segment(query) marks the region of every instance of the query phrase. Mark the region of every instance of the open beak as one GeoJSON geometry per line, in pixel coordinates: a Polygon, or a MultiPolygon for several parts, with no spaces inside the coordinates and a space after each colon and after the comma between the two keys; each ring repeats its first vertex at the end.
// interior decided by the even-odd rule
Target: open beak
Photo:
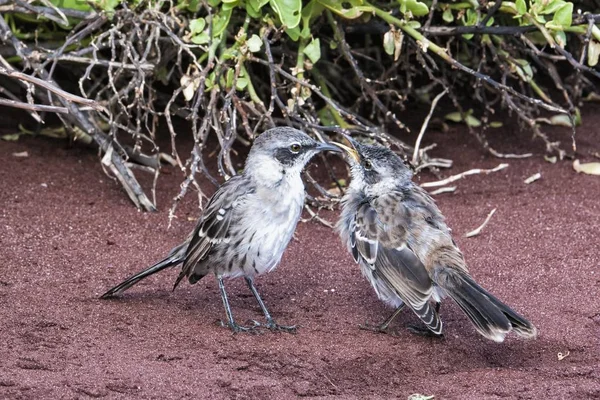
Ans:
{"type": "Polygon", "coordinates": [[[347,153],[355,162],[359,163],[360,159],[359,154],[356,148],[354,140],[349,137],[348,135],[341,133],[342,136],[345,142],[346,143],[332,142],[332,143],[347,153]]]}
{"type": "Polygon", "coordinates": [[[315,150],[320,151],[318,152],[324,151],[341,152],[340,148],[329,143],[323,142],[319,142],[316,147],[315,150]]]}

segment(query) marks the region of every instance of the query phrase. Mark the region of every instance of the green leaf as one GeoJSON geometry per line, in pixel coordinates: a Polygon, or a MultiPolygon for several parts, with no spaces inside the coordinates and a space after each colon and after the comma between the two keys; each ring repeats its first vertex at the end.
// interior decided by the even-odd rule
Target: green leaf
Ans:
{"type": "Polygon", "coordinates": [[[193,42],[192,43],[200,45],[209,43],[210,39],[208,33],[206,32],[202,32],[197,35],[192,36],[191,41],[193,42]]]}
{"type": "Polygon", "coordinates": [[[225,31],[229,23],[232,12],[232,8],[227,10],[223,9],[218,13],[213,16],[212,27],[213,30],[212,33],[213,38],[218,37],[225,31]]]}
{"type": "MultiPolygon", "coordinates": [[[[572,125],[570,116],[566,114],[557,114],[559,115],[555,115],[550,118],[548,123],[552,125],[559,126],[571,127],[572,125]]],[[[577,116],[574,116],[574,119],[575,125],[579,125],[580,121],[578,123],[577,116]]]]}
{"type": "Polygon", "coordinates": [[[302,0],[269,0],[271,6],[278,16],[283,25],[285,25],[288,29],[292,29],[298,26],[300,22],[301,14],[302,0]]]}
{"type": "Polygon", "coordinates": [[[221,2],[221,0],[208,0],[208,3],[211,7],[216,8],[221,2]]]}
{"type": "Polygon", "coordinates": [[[317,113],[319,120],[323,126],[333,126],[337,125],[337,123],[330,110],[328,107],[324,107],[317,111],[317,113]]]}
{"type": "MultiPolygon", "coordinates": [[[[337,184],[342,187],[346,187],[347,186],[347,182],[346,179],[340,178],[342,179],[337,179],[337,184]]],[[[332,182],[331,186],[334,187],[336,186],[336,184],[332,182]]]]}
{"type": "Polygon", "coordinates": [[[5,141],[18,141],[21,134],[19,133],[15,133],[13,134],[7,134],[0,136],[0,140],[1,139],[5,141]]]}
{"type": "Polygon", "coordinates": [[[236,82],[236,89],[240,91],[242,91],[247,87],[249,82],[247,77],[239,77],[237,81],[236,82]]]}
{"type": "Polygon", "coordinates": [[[423,3],[416,0],[399,0],[400,8],[403,13],[410,11],[412,15],[418,17],[427,15],[429,12],[427,5],[423,3]]]}
{"type": "Polygon", "coordinates": [[[316,0],[311,0],[302,10],[301,16],[302,22],[302,26],[301,37],[306,39],[311,36],[311,32],[310,25],[313,20],[318,17],[323,13],[324,6],[316,0]]]}
{"type": "Polygon", "coordinates": [[[224,11],[232,10],[240,4],[240,0],[237,0],[233,1],[223,1],[223,4],[221,8],[224,11]]]}
{"type": "Polygon", "coordinates": [[[294,41],[296,41],[299,39],[301,32],[299,27],[298,26],[292,29],[289,28],[285,29],[286,34],[294,41]]]}
{"type": "Polygon", "coordinates": [[[583,173],[591,175],[600,175],[600,163],[598,162],[593,162],[581,164],[578,159],[573,162],[573,166],[574,170],[578,173],[583,173]]]}
{"type": "Polygon", "coordinates": [[[558,9],[554,15],[553,20],[556,24],[560,25],[563,29],[570,27],[572,23],[573,3],[566,3],[558,9]]]}
{"type": "Polygon", "coordinates": [[[250,52],[254,53],[259,51],[261,48],[263,44],[262,40],[255,34],[253,34],[246,42],[247,45],[250,52]]]}
{"type": "Polygon", "coordinates": [[[249,16],[254,19],[260,19],[261,15],[262,15],[260,11],[255,10],[249,3],[246,3],[246,11],[249,16]]]}
{"type": "MultiPolygon", "coordinates": [[[[57,7],[82,11],[91,11],[92,7],[86,2],[75,0],[50,0],[51,4],[57,7]]],[[[94,3],[100,5],[98,1],[91,1],[94,3]]]]}
{"type": "Polygon", "coordinates": [[[320,59],[321,55],[320,38],[315,38],[317,39],[314,39],[304,48],[303,53],[310,59],[313,64],[317,62],[320,59]]]}
{"type": "Polygon", "coordinates": [[[300,32],[300,37],[304,38],[302,39],[307,39],[311,37],[311,34],[310,27],[306,26],[308,27],[304,27],[300,32]]]}
{"type": "Polygon", "coordinates": [[[492,128],[501,128],[503,125],[503,123],[498,121],[493,121],[489,123],[489,126],[492,128]]]}
{"type": "Polygon", "coordinates": [[[205,82],[205,91],[208,91],[212,89],[215,85],[215,81],[216,75],[214,71],[213,71],[206,77],[205,82]]]}
{"type": "Polygon", "coordinates": [[[587,63],[590,67],[595,67],[598,63],[600,52],[600,43],[593,39],[589,42],[588,46],[587,63]]]}
{"type": "Polygon", "coordinates": [[[454,17],[451,9],[450,8],[446,8],[443,13],[442,17],[444,21],[450,23],[454,21],[454,17]]]}
{"type": "Polygon", "coordinates": [[[239,52],[237,48],[232,46],[233,47],[226,48],[221,54],[221,60],[225,61],[226,60],[236,59],[239,55],[239,52]]]}
{"type": "Polygon", "coordinates": [[[253,10],[257,11],[257,12],[261,10],[263,6],[267,4],[270,1],[268,0],[246,0],[246,4],[252,7],[253,10]]]}
{"type": "MultiPolygon", "coordinates": [[[[464,17],[463,18],[463,22],[465,26],[475,26],[478,22],[478,14],[474,11],[470,9],[467,9],[464,17]]],[[[472,39],[474,35],[472,34],[463,34],[462,37],[467,40],[468,40],[472,39]]]]}
{"type": "Polygon", "coordinates": [[[540,13],[541,14],[552,14],[554,13],[565,4],[565,1],[561,0],[554,0],[544,7],[540,13]]]}
{"type": "Polygon", "coordinates": [[[203,31],[205,31],[204,30],[206,26],[206,22],[204,18],[200,18],[196,19],[190,20],[189,27],[191,34],[194,35],[203,31]]]}
{"type": "Polygon", "coordinates": [[[249,16],[253,18],[258,19],[262,16],[261,10],[263,6],[267,4],[270,0],[246,0],[246,10],[249,16]]]}
{"type": "Polygon", "coordinates": [[[364,13],[358,7],[363,6],[363,0],[349,0],[345,1],[335,0],[317,0],[320,4],[329,9],[333,12],[347,19],[354,19],[359,17],[364,13]]]}
{"type": "MultiPolygon", "coordinates": [[[[548,21],[544,24],[545,28],[553,31],[561,31],[563,30],[562,26],[553,20],[548,21]]],[[[547,41],[544,37],[541,43],[543,45],[547,45],[547,41]]],[[[537,34],[541,34],[541,32],[532,32],[537,34]]]]}
{"type": "Polygon", "coordinates": [[[552,125],[570,127],[572,126],[571,121],[568,115],[564,114],[561,114],[551,117],[549,121],[552,125]]]}
{"type": "Polygon", "coordinates": [[[226,88],[228,89],[232,86],[233,80],[235,76],[235,71],[233,68],[229,68],[226,74],[226,88]]]}
{"type": "MultiPolygon", "coordinates": [[[[103,11],[110,12],[114,11],[116,7],[120,5],[121,1],[119,0],[94,0],[91,2],[95,2],[103,11]]],[[[82,2],[79,0],[73,0],[77,3],[81,4],[82,2]]]]}
{"type": "Polygon", "coordinates": [[[199,7],[200,0],[189,0],[191,1],[187,2],[186,9],[191,12],[194,13],[198,11],[199,7]]]}
{"type": "Polygon", "coordinates": [[[471,109],[464,114],[464,119],[460,112],[455,112],[447,114],[444,118],[453,122],[459,123],[460,122],[465,122],[467,126],[473,127],[477,127],[481,126],[481,121],[475,117],[471,115],[474,110],[471,109]]]}
{"type": "Polygon", "coordinates": [[[394,55],[395,45],[394,31],[390,30],[384,34],[383,41],[383,47],[385,52],[389,55],[394,55]]]}
{"type": "Polygon", "coordinates": [[[557,44],[562,48],[564,48],[566,44],[567,40],[565,32],[561,31],[556,31],[554,35],[554,38],[557,44]]]}
{"type": "Polygon", "coordinates": [[[467,115],[465,121],[468,126],[473,127],[477,127],[481,126],[481,121],[471,115],[467,115]]]}
{"type": "Polygon", "coordinates": [[[533,78],[533,71],[530,64],[526,60],[522,59],[516,59],[514,64],[513,62],[513,66],[517,74],[523,81],[528,82],[533,78]]]}
{"type": "Polygon", "coordinates": [[[462,121],[462,117],[460,112],[451,112],[453,113],[446,114],[444,118],[447,120],[458,123],[462,121]]]}
{"type": "Polygon", "coordinates": [[[466,14],[467,19],[466,17],[465,25],[469,26],[473,26],[477,24],[478,22],[478,16],[476,12],[471,9],[467,9],[466,14]]]}
{"type": "Polygon", "coordinates": [[[527,13],[527,6],[525,2],[525,0],[516,0],[515,3],[516,10],[518,15],[521,16],[527,13]]]}
{"type": "Polygon", "coordinates": [[[421,24],[419,21],[413,21],[415,20],[406,22],[406,26],[407,26],[414,29],[420,29],[422,25],[421,24]]]}

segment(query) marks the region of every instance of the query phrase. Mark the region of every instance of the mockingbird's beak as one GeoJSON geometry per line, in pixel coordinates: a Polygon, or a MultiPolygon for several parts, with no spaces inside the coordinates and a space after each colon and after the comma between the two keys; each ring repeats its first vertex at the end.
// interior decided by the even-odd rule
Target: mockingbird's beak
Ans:
{"type": "Polygon", "coordinates": [[[348,136],[348,135],[341,133],[342,136],[346,144],[341,143],[337,142],[332,142],[334,145],[338,147],[344,151],[356,162],[360,162],[360,157],[355,145],[355,141],[348,136]]]}
{"type": "Polygon", "coordinates": [[[329,143],[323,142],[318,142],[318,143],[315,149],[320,152],[323,151],[341,152],[340,148],[329,143]]]}

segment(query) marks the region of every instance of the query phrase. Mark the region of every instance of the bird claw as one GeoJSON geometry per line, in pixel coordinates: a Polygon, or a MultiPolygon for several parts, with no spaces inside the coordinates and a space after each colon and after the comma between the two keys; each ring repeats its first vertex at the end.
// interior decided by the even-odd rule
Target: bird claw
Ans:
{"type": "Polygon", "coordinates": [[[231,323],[227,322],[227,323],[221,320],[219,321],[222,327],[225,327],[230,328],[233,334],[242,333],[258,334],[259,332],[257,328],[261,325],[258,322],[254,321],[252,326],[244,326],[236,324],[235,322],[231,323]]]}
{"type": "Polygon", "coordinates": [[[273,319],[269,319],[271,320],[267,320],[266,326],[269,330],[274,331],[292,333],[296,333],[297,329],[296,325],[290,326],[280,325],[276,323],[273,319]]]}
{"type": "Polygon", "coordinates": [[[378,333],[389,334],[393,336],[397,336],[395,331],[390,331],[388,326],[384,324],[380,325],[373,325],[367,322],[364,323],[359,325],[359,329],[364,330],[366,330],[378,333]]]}
{"type": "Polygon", "coordinates": [[[411,333],[421,336],[426,337],[436,338],[439,339],[444,338],[444,334],[437,334],[433,332],[427,328],[419,326],[412,325],[408,325],[407,328],[411,333]]]}

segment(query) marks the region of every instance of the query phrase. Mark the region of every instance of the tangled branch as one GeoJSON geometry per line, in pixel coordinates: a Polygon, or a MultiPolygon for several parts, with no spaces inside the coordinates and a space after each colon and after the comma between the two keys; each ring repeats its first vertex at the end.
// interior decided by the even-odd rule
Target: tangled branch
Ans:
{"type": "MultiPolygon", "coordinates": [[[[19,0],[0,0],[0,106],[25,108],[36,121],[44,122],[42,112],[56,112],[67,128],[89,135],[101,150],[103,167],[122,184],[135,205],[148,211],[156,208],[155,195],[151,201],[130,168],[138,162],[154,174],[153,194],[164,155],[156,144],[159,123],[164,120],[170,135],[170,158],[182,173],[181,189],[174,199],[170,215],[174,218],[178,202],[194,187],[200,203],[205,196],[197,179],[200,175],[217,184],[208,167],[211,139],[219,144],[214,159],[220,175],[226,179],[236,173],[236,153],[263,130],[282,124],[299,127],[322,139],[334,138],[338,132],[360,136],[363,140],[394,146],[401,154],[411,154],[414,169],[450,167],[451,160],[430,158],[428,151],[436,145],[423,146],[422,140],[442,92],[450,102],[439,109],[454,108],[457,112],[445,115],[467,127],[487,152],[502,158],[523,157],[531,154],[505,154],[489,146],[486,135],[498,122],[492,120],[500,107],[517,116],[522,125],[544,143],[546,150],[562,157],[571,154],[544,133],[541,122],[559,120],[569,125],[575,151],[575,131],[582,97],[596,91],[600,74],[595,67],[600,51],[600,15],[578,3],[585,12],[572,15],[573,3],[559,0],[552,2],[441,2],[422,3],[418,1],[385,2],[314,0],[309,2],[249,0],[223,3],[216,1],[185,2],[177,0],[138,4],[130,7],[125,1],[116,8],[95,9],[88,5],[78,10],[57,7],[57,3],[43,1],[43,5],[19,0]],[[429,103],[431,110],[413,147],[406,134],[409,130],[402,121],[407,102],[429,103]],[[175,118],[188,120],[195,145],[186,157],[177,150],[175,118]],[[388,134],[388,124],[395,128],[396,135],[388,134]]],[[[331,206],[338,198],[308,174],[307,181],[321,195],[311,200],[311,209],[331,206]]],[[[328,167],[329,178],[344,192],[332,169],[328,167]]]]}

